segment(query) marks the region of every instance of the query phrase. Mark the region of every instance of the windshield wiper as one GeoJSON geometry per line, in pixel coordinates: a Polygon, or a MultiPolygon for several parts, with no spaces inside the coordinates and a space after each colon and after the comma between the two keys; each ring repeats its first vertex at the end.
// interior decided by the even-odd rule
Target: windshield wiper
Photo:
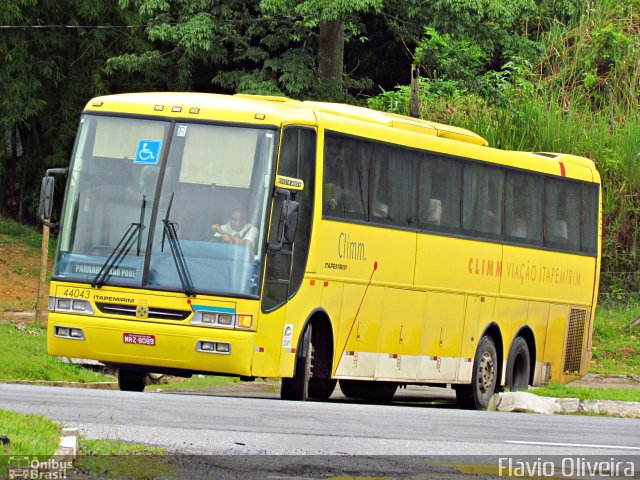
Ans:
{"type": "Polygon", "coordinates": [[[144,217],[146,206],[146,197],[143,195],[139,222],[129,224],[124,234],[103,265],[91,284],[92,287],[101,287],[111,271],[129,252],[137,238],[137,245],[136,256],[140,256],[141,246],[141,241],[144,217]]]}
{"type": "Polygon", "coordinates": [[[165,217],[163,220],[164,227],[161,251],[164,251],[164,244],[165,238],[167,238],[179,278],[182,285],[183,291],[187,297],[195,297],[196,295],[188,268],[177,234],[176,222],[170,221],[170,213],[174,196],[174,193],[172,193],[165,217]]]}

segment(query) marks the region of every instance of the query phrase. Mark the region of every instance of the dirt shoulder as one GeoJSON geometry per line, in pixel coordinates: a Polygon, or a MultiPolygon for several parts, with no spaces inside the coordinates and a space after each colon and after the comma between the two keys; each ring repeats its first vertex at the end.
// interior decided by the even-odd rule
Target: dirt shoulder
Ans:
{"type": "Polygon", "coordinates": [[[38,291],[39,259],[32,250],[18,243],[5,242],[6,237],[0,234],[0,312],[28,312],[34,308],[38,291]]]}
{"type": "Polygon", "coordinates": [[[640,388],[640,375],[609,375],[594,373],[587,373],[585,376],[569,384],[569,385],[579,387],[615,388],[640,388]]]}

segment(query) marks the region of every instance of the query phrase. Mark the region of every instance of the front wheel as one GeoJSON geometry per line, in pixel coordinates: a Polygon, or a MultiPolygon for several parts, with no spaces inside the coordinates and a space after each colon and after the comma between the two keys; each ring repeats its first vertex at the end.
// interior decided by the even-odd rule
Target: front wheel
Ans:
{"type": "Polygon", "coordinates": [[[118,371],[118,383],[120,391],[127,391],[140,392],[144,391],[146,383],[146,372],[131,370],[120,368],[118,371]]]}
{"type": "Polygon", "coordinates": [[[287,400],[307,401],[309,397],[309,385],[313,372],[313,357],[312,332],[312,327],[309,323],[303,334],[300,347],[296,355],[294,374],[293,378],[283,378],[281,385],[281,398],[287,400]]]}
{"type": "Polygon", "coordinates": [[[494,394],[497,383],[498,369],[498,363],[497,354],[494,341],[490,336],[483,336],[479,342],[474,360],[472,379],[471,385],[464,385],[456,386],[456,396],[459,407],[482,410],[487,408],[490,398],[494,394]]]}

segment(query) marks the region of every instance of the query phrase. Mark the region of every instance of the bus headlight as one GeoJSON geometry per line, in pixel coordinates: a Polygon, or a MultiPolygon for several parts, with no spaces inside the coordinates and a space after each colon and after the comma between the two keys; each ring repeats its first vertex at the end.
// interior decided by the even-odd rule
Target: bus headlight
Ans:
{"type": "Polygon", "coordinates": [[[253,315],[243,314],[233,314],[212,312],[196,311],[190,322],[191,325],[205,326],[208,327],[234,329],[251,331],[255,330],[253,320],[253,315]]]}
{"type": "Polygon", "coordinates": [[[231,353],[231,344],[224,342],[217,342],[201,340],[197,342],[196,349],[197,352],[207,353],[211,353],[224,354],[226,355],[231,353]]]}
{"type": "Polygon", "coordinates": [[[78,340],[85,340],[85,338],[83,330],[79,328],[68,327],[62,326],[54,326],[54,333],[56,337],[71,339],[78,340]]]}
{"type": "Polygon", "coordinates": [[[49,311],[60,312],[67,312],[90,315],[94,313],[94,311],[89,301],[85,300],[55,297],[49,297],[48,307],[49,311]]]}

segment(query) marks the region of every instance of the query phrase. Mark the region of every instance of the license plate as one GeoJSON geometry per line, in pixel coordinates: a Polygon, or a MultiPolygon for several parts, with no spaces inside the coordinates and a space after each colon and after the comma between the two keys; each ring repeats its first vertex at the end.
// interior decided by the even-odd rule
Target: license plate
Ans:
{"type": "Polygon", "coordinates": [[[150,346],[156,346],[156,340],[154,335],[148,335],[128,333],[123,333],[123,340],[125,344],[145,345],[150,346]]]}

